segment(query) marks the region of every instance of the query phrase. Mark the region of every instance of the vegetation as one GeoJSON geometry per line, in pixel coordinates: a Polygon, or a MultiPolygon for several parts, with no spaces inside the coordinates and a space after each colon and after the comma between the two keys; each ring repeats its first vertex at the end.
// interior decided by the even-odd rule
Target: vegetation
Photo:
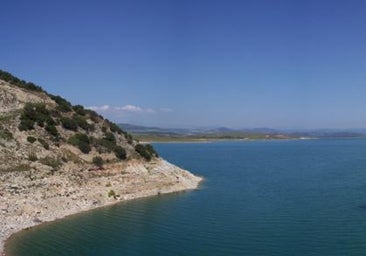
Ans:
{"type": "Polygon", "coordinates": [[[108,193],[108,197],[112,197],[116,198],[116,194],[114,190],[110,190],[108,193]]]}
{"type": "Polygon", "coordinates": [[[52,167],[52,171],[57,171],[60,167],[62,164],[61,160],[60,159],[48,156],[47,157],[40,159],[39,162],[45,165],[52,167]]]}
{"type": "Polygon", "coordinates": [[[57,105],[56,110],[60,111],[64,113],[71,112],[72,110],[72,104],[68,101],[63,98],[62,97],[49,94],[50,98],[55,101],[57,105]]]}
{"type": "Polygon", "coordinates": [[[94,162],[92,163],[98,167],[102,167],[104,163],[103,159],[99,156],[95,156],[97,157],[94,157],[92,161],[94,162]]]}
{"type": "Polygon", "coordinates": [[[38,142],[47,150],[49,150],[49,145],[46,141],[41,138],[38,138],[38,142]]]}
{"type": "Polygon", "coordinates": [[[72,119],[76,124],[79,127],[85,130],[86,131],[87,131],[91,130],[91,126],[88,123],[85,117],[81,115],[75,114],[74,114],[72,119]]]}
{"type": "Polygon", "coordinates": [[[158,157],[158,155],[154,149],[150,144],[142,145],[144,144],[137,144],[135,147],[136,152],[137,152],[144,158],[148,161],[149,161],[154,157],[158,157]]]}
{"type": "MultiPolygon", "coordinates": [[[[32,136],[27,136],[27,142],[32,143],[39,142],[46,150],[50,150],[50,145],[55,146],[59,146],[66,141],[71,145],[75,146],[83,153],[87,154],[91,151],[93,146],[99,153],[114,153],[117,159],[121,160],[125,160],[128,154],[127,149],[117,143],[121,140],[124,145],[123,135],[129,144],[134,145],[134,141],[132,136],[117,125],[109,120],[104,118],[93,110],[87,109],[80,105],[73,105],[68,101],[60,96],[50,94],[46,92],[40,87],[32,83],[21,80],[7,72],[0,70],[0,79],[4,80],[12,84],[21,88],[41,93],[43,96],[47,95],[55,102],[56,106],[52,108],[52,104],[47,105],[44,103],[26,103],[20,113],[18,129],[21,131],[27,131],[36,130],[31,132],[32,136]],[[66,130],[73,131],[73,133],[67,133],[65,138],[64,128],[66,130]],[[94,137],[87,135],[95,130],[94,137]],[[104,135],[100,136],[100,128],[104,135]]],[[[62,163],[60,159],[51,157],[39,159],[35,153],[28,154],[28,161],[38,161],[48,165],[55,169],[62,163]]],[[[135,149],[142,157],[149,161],[154,157],[158,156],[151,145],[142,145],[138,144],[135,149]]],[[[3,129],[0,125],[0,139],[13,139],[13,134],[7,129],[3,129]]],[[[102,166],[104,162],[100,156],[93,157],[93,163],[97,166],[102,166]]],[[[29,135],[25,132],[25,136],[29,135]]],[[[69,159],[64,157],[66,161],[69,159]]],[[[81,161],[80,159],[74,161],[81,161]]],[[[18,115],[17,113],[14,118],[18,115]]]]}
{"type": "Polygon", "coordinates": [[[27,139],[27,141],[33,144],[37,139],[36,138],[32,136],[28,136],[27,139]]]}
{"type": "Polygon", "coordinates": [[[38,158],[36,154],[34,153],[30,153],[28,156],[28,160],[34,162],[38,160],[38,158]]]}
{"type": "Polygon", "coordinates": [[[50,115],[50,113],[47,109],[45,104],[41,103],[26,103],[22,111],[20,118],[21,121],[19,127],[18,125],[18,129],[21,131],[33,130],[36,123],[41,127],[44,127],[45,122],[46,123],[50,125],[54,125],[54,121],[50,115]]]}
{"type": "Polygon", "coordinates": [[[62,117],[61,120],[60,119],[63,128],[68,130],[77,131],[78,127],[78,125],[76,121],[70,118],[66,117],[62,117]]]}
{"type": "Polygon", "coordinates": [[[87,112],[86,111],[83,106],[79,105],[76,105],[72,107],[73,109],[78,115],[85,116],[87,112]]]}
{"type": "Polygon", "coordinates": [[[13,134],[7,129],[0,126],[0,139],[3,139],[8,141],[13,139],[13,134]]]}
{"type": "Polygon", "coordinates": [[[0,79],[22,88],[32,91],[44,92],[43,91],[43,89],[41,87],[30,82],[27,82],[18,78],[14,76],[8,72],[1,70],[0,71],[0,79]]]}
{"type": "Polygon", "coordinates": [[[91,151],[90,140],[88,136],[86,134],[82,133],[77,133],[75,134],[69,138],[68,143],[79,148],[81,152],[87,154],[91,151]]]}
{"type": "Polygon", "coordinates": [[[114,149],[115,156],[119,159],[121,160],[125,160],[127,158],[127,154],[125,149],[120,146],[116,146],[114,149]]]}

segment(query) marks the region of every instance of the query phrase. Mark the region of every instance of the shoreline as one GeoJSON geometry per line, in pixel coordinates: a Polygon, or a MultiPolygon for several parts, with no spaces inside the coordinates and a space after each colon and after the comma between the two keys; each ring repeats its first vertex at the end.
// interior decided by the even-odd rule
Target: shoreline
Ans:
{"type": "MultiPolygon", "coordinates": [[[[61,220],[67,217],[74,215],[79,214],[99,208],[106,207],[136,199],[150,197],[162,194],[176,193],[185,191],[194,190],[198,188],[203,179],[164,160],[160,159],[150,163],[133,163],[127,166],[126,170],[133,175],[137,175],[131,180],[127,181],[123,178],[121,182],[111,185],[116,192],[117,196],[109,197],[97,204],[94,203],[100,190],[106,190],[106,186],[100,185],[95,189],[95,182],[83,187],[82,192],[75,197],[66,196],[67,198],[62,197],[59,201],[56,196],[56,202],[61,201],[63,203],[47,204],[46,210],[37,209],[37,214],[28,214],[24,212],[17,216],[2,216],[0,211],[1,222],[0,235],[0,256],[11,256],[5,253],[8,242],[12,239],[12,236],[29,228],[49,223],[53,221],[61,220]],[[98,192],[88,196],[88,200],[85,200],[85,193],[89,193],[92,189],[98,192]],[[131,183],[136,189],[130,193],[122,193],[130,189],[131,183]],[[137,184],[142,183],[142,187],[137,184]]],[[[100,177],[99,184],[102,184],[110,177],[115,179],[122,175],[117,174],[109,177],[100,177]]],[[[125,173],[119,169],[119,173],[125,173]]]]}

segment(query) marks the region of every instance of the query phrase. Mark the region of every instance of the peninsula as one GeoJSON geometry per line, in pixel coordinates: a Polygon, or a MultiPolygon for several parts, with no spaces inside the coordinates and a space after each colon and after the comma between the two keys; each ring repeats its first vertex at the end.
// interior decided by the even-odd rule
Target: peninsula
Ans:
{"type": "Polygon", "coordinates": [[[141,144],[128,133],[112,122],[95,112],[78,105],[73,105],[62,97],[49,94],[40,87],[32,83],[21,80],[7,72],[0,71],[0,255],[5,255],[4,242],[14,233],[41,223],[55,220],[69,215],[131,199],[198,188],[197,187],[202,179],[162,159],[150,144],[141,144]]]}

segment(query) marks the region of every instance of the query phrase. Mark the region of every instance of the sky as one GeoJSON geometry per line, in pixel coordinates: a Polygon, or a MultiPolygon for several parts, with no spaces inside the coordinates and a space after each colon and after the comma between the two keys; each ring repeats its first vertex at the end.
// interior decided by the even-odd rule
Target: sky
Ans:
{"type": "Polygon", "coordinates": [[[251,0],[236,1],[232,0],[169,0],[39,1],[1,0],[0,68],[28,81],[32,81],[51,93],[61,95],[73,103],[92,108],[116,122],[165,127],[204,127],[223,126],[235,128],[243,127],[300,128],[306,129],[323,128],[366,128],[366,1],[360,0],[251,0]]]}

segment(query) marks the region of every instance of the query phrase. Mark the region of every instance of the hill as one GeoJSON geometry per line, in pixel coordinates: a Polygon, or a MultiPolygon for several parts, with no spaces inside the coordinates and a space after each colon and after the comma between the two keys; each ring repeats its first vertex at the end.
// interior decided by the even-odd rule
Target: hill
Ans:
{"type": "Polygon", "coordinates": [[[0,251],[4,240],[11,234],[24,228],[82,211],[133,198],[196,188],[201,179],[161,159],[151,145],[138,143],[131,135],[92,110],[85,109],[80,105],[73,105],[62,97],[50,94],[37,85],[19,79],[9,73],[0,70],[0,251]]]}

